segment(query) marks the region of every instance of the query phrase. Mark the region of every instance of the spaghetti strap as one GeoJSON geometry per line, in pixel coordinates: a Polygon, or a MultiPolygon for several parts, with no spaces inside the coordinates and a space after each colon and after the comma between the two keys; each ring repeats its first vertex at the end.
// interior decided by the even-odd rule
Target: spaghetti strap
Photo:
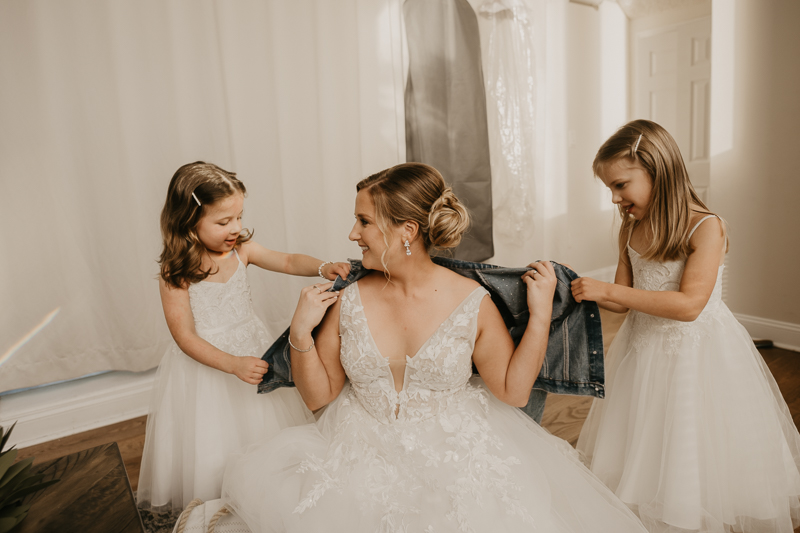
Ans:
{"type": "Polygon", "coordinates": [[[691,238],[692,236],[695,231],[699,226],[701,223],[710,218],[719,218],[717,215],[711,214],[704,217],[699,221],[697,222],[690,232],[687,238],[687,243],[691,238]]]}
{"type": "Polygon", "coordinates": [[[634,224],[631,224],[628,234],[626,246],[630,246],[630,242],[632,234],[634,228],[634,224]]]}
{"type": "Polygon", "coordinates": [[[240,263],[243,263],[238,253],[238,252],[234,246],[233,250],[237,258],[240,263]]]}

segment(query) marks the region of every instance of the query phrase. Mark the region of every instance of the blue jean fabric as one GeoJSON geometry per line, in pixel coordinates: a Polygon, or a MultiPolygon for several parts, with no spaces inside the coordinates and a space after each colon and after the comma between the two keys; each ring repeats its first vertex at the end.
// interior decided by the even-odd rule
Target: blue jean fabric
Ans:
{"type": "MultiPolygon", "coordinates": [[[[547,393],[596,396],[600,398],[604,397],[603,341],[599,309],[595,302],[576,302],[571,294],[570,283],[578,275],[565,266],[553,262],[557,280],[547,349],[543,365],[530,396],[528,405],[522,409],[538,423],[541,419],[547,393]]],[[[478,282],[487,289],[501,314],[515,344],[519,343],[526,328],[529,317],[525,284],[520,277],[530,268],[508,268],[482,263],[476,263],[441,257],[432,257],[435,263],[478,282]]],[[[273,344],[261,358],[269,364],[269,369],[258,388],[258,393],[266,393],[284,386],[292,386],[291,361],[287,329],[273,344]]],[[[331,290],[341,290],[369,273],[358,260],[350,260],[351,270],[347,279],[337,278],[331,290]]]]}

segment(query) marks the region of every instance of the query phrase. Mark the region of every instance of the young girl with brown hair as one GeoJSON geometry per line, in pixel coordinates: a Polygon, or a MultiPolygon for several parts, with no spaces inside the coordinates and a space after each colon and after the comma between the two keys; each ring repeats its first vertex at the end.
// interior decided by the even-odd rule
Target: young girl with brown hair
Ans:
{"type": "Polygon", "coordinates": [[[620,128],[599,150],[593,164],[594,173],[609,187],[622,219],[619,239],[620,255],[614,284],[581,277],[571,283],[574,299],[595,301],[602,307],[615,312],[629,312],[606,356],[606,399],[595,399],[577,444],[593,472],[630,506],[652,532],[778,532],[791,533],[800,522],[800,437],[772,375],[744,329],[721,299],[721,281],[727,242],[725,224],[705,206],[692,187],[676,142],[664,128],[648,120],[636,120],[620,128]]]}
{"type": "Polygon", "coordinates": [[[245,267],[251,264],[275,272],[332,279],[349,272],[349,263],[323,262],[310,256],[269,250],[251,240],[251,233],[243,229],[241,221],[246,188],[236,175],[210,163],[198,162],[181,166],[171,180],[161,218],[163,249],[160,259],[160,293],[167,324],[175,343],[170,347],[158,367],[150,410],[137,497],[140,507],[162,510],[181,509],[196,497],[205,500],[219,498],[223,471],[228,454],[286,427],[313,420],[296,390],[286,388],[265,396],[257,395],[256,387],[269,367],[260,358],[273,339],[253,310],[245,267]]]}

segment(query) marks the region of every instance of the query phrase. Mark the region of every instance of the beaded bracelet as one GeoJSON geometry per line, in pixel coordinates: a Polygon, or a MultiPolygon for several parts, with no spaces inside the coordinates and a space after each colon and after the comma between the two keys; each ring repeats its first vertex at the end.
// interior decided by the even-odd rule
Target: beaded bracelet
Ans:
{"type": "Polygon", "coordinates": [[[333,261],[326,261],[322,263],[321,263],[318,268],[318,276],[324,279],[328,279],[322,274],[322,269],[325,265],[332,264],[333,264],[333,261]]]}
{"type": "Polygon", "coordinates": [[[303,353],[309,352],[314,346],[316,344],[312,336],[312,342],[308,349],[300,349],[293,345],[291,341],[290,335],[287,335],[287,339],[291,347],[292,348],[298,352],[303,353]]]}

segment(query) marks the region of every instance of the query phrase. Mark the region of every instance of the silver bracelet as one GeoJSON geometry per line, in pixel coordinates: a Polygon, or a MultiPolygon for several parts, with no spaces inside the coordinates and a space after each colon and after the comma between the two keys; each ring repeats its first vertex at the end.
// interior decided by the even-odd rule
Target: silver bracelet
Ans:
{"type": "Polygon", "coordinates": [[[326,261],[322,263],[321,263],[318,268],[318,276],[324,279],[328,279],[324,277],[322,273],[322,268],[326,265],[335,263],[332,261],[326,261]]]}
{"type": "Polygon", "coordinates": [[[306,349],[300,349],[293,345],[291,341],[290,335],[287,335],[287,339],[291,347],[292,348],[298,352],[303,353],[309,352],[315,346],[315,342],[312,336],[312,342],[310,346],[306,349]]]}

